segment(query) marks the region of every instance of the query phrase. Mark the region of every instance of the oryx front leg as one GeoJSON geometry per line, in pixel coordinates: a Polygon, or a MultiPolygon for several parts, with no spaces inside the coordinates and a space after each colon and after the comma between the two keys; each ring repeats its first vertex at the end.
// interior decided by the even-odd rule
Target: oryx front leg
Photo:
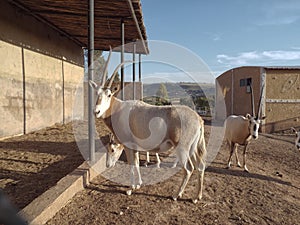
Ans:
{"type": "Polygon", "coordinates": [[[244,147],[243,156],[244,166],[244,170],[245,172],[249,172],[249,171],[246,165],[246,157],[247,143],[244,147]]]}
{"type": "Polygon", "coordinates": [[[130,171],[131,185],[131,189],[127,190],[126,193],[127,195],[131,195],[133,190],[138,189],[141,187],[142,183],[141,175],[139,165],[139,153],[135,151],[131,150],[129,152],[129,157],[130,171]],[[135,171],[136,169],[138,179],[138,183],[136,183],[135,175],[135,171]]]}

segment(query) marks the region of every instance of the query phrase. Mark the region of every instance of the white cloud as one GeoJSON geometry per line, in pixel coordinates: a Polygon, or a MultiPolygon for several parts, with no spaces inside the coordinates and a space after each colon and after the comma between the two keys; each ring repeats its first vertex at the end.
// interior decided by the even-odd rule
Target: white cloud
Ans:
{"type": "Polygon", "coordinates": [[[230,56],[225,54],[221,54],[217,55],[217,61],[222,64],[229,66],[236,66],[251,65],[256,64],[267,65],[270,63],[277,65],[275,64],[280,64],[282,65],[287,63],[291,63],[295,62],[299,64],[300,56],[300,51],[283,51],[280,50],[276,51],[265,51],[259,52],[255,51],[249,52],[244,52],[240,53],[236,56],[230,56]]]}
{"type": "Polygon", "coordinates": [[[175,83],[178,82],[183,82],[204,83],[214,83],[214,74],[211,72],[200,72],[202,71],[196,72],[184,72],[178,71],[180,72],[160,72],[145,74],[143,74],[143,82],[146,83],[167,82],[175,83]]]}
{"type": "Polygon", "coordinates": [[[291,60],[299,60],[300,58],[300,51],[265,51],[261,53],[263,56],[272,60],[286,60],[284,61],[291,60]]]}

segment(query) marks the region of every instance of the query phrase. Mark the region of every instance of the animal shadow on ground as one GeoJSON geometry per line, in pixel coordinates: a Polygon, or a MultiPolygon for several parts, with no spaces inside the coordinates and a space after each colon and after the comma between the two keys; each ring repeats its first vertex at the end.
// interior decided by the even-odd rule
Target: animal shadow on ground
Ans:
{"type": "MultiPolygon", "coordinates": [[[[106,183],[91,182],[87,189],[97,191],[103,193],[113,194],[114,195],[121,194],[127,197],[126,192],[128,190],[128,186],[118,184],[112,183],[114,184],[108,183],[110,184],[106,183]]],[[[144,186],[142,186],[141,189],[135,190],[133,193],[133,195],[138,196],[142,196],[153,197],[158,199],[173,200],[171,195],[168,196],[150,193],[149,193],[148,189],[144,186]]],[[[189,199],[181,198],[177,200],[180,201],[184,201],[186,202],[191,200],[189,199]]]]}
{"type": "Polygon", "coordinates": [[[242,170],[236,170],[211,166],[206,169],[206,172],[211,173],[226,175],[234,176],[236,177],[251,178],[256,179],[273,182],[284,185],[290,186],[295,188],[300,189],[299,187],[297,187],[293,186],[290,182],[284,181],[280,179],[260,174],[254,173],[248,173],[242,170]]]}

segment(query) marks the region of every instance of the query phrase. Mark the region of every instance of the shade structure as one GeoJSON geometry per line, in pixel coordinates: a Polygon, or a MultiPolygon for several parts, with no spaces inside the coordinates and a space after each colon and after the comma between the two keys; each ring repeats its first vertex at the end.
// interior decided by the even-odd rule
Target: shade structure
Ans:
{"type": "MultiPolygon", "coordinates": [[[[94,9],[94,18],[95,26],[94,35],[95,49],[104,50],[109,50],[109,45],[116,51],[121,51],[121,30],[120,25],[122,20],[124,22],[125,28],[124,38],[125,44],[138,40],[136,50],[136,54],[148,54],[147,38],[145,25],[144,24],[141,4],[140,0],[95,0],[94,9]]],[[[25,9],[28,13],[57,30],[64,35],[67,36],[79,45],[83,47],[88,47],[88,17],[89,13],[88,0],[7,0],[21,8],[25,9]]],[[[129,53],[134,50],[130,47],[125,45],[124,51],[129,53]]]]}

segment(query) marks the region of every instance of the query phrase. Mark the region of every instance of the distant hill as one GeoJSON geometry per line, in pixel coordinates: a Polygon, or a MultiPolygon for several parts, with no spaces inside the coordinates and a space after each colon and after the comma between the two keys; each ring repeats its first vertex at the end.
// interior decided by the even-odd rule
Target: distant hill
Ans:
{"type": "MultiPolygon", "coordinates": [[[[179,82],[181,83],[164,83],[167,89],[168,93],[170,99],[179,98],[184,98],[188,96],[206,96],[204,97],[210,98],[214,96],[215,94],[215,86],[214,84],[210,84],[204,83],[203,84],[191,83],[179,82]]],[[[143,84],[143,92],[144,96],[155,96],[158,89],[159,89],[160,83],[154,83],[150,84],[143,84]]]]}

